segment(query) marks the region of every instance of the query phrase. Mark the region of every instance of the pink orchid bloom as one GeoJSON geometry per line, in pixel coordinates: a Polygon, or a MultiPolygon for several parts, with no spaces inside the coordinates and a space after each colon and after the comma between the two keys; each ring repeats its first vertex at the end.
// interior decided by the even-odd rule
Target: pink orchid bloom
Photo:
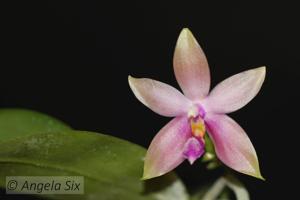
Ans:
{"type": "Polygon", "coordinates": [[[208,63],[205,55],[191,32],[185,28],[180,33],[176,46],[174,56],[174,69],[176,78],[184,95],[172,86],[166,84],[155,80],[144,78],[134,78],[129,76],[129,84],[137,99],[149,108],[160,115],[175,118],[160,130],[151,143],[145,158],[143,179],[148,179],[163,175],[174,169],[186,159],[192,164],[192,163],[203,155],[205,150],[205,143],[204,136],[207,131],[214,145],[215,150],[218,157],[225,165],[239,172],[259,178],[263,179],[260,173],[259,164],[255,150],[250,140],[244,130],[231,118],[225,114],[238,110],[246,105],[259,92],[265,77],[265,67],[261,67],[245,71],[230,77],[220,83],[209,93],[210,85],[210,73],[208,63]]]}

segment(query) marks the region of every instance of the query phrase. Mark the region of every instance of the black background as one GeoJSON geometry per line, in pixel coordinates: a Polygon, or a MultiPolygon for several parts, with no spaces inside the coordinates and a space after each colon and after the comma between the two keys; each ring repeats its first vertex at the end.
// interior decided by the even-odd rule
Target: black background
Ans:
{"type": "MultiPolygon", "coordinates": [[[[11,2],[7,5],[0,6],[4,12],[1,25],[1,38],[0,107],[19,107],[37,110],[59,118],[77,129],[95,131],[120,137],[147,147],[157,131],[170,120],[154,113],[142,105],[134,96],[128,86],[127,78],[128,74],[138,77],[148,77],[168,83],[178,88],[172,69],[172,58],[176,40],[181,29],[187,26],[192,31],[206,53],[210,66],[213,86],[227,77],[247,69],[267,65],[266,79],[261,91],[255,99],[242,109],[230,115],[246,130],[256,149],[260,162],[262,174],[268,181],[264,182],[244,175],[238,175],[249,189],[252,199],[293,199],[293,180],[297,180],[296,155],[299,129],[296,125],[299,119],[297,115],[299,96],[299,69],[300,65],[299,46],[299,19],[298,6],[288,3],[241,1],[199,1],[121,1],[117,2],[89,1],[76,2],[59,1],[11,2]]],[[[190,166],[185,163],[176,170],[190,188],[196,188],[203,179],[203,171],[200,163],[190,166]]]]}

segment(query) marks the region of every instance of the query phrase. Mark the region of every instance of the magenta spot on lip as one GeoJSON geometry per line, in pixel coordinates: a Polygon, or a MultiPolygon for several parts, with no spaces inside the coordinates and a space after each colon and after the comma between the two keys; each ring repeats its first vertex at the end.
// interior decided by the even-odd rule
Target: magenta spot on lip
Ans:
{"type": "Polygon", "coordinates": [[[183,155],[190,163],[191,164],[192,164],[199,158],[203,155],[205,146],[203,141],[198,139],[194,137],[190,137],[192,138],[188,139],[186,143],[185,143],[183,155]]]}

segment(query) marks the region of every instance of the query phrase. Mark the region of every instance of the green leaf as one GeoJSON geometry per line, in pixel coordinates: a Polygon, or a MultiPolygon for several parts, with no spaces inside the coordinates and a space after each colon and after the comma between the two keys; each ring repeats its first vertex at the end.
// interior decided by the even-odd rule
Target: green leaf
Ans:
{"type": "Polygon", "coordinates": [[[142,174],[143,164],[143,160],[146,150],[143,148],[129,142],[106,135],[88,132],[69,130],[70,128],[57,120],[42,114],[31,111],[23,110],[6,109],[0,111],[0,187],[5,188],[5,176],[84,176],[85,180],[85,195],[42,195],[43,198],[58,199],[94,199],[113,200],[117,199],[144,200],[185,200],[189,198],[181,181],[172,173],[160,178],[155,179],[145,182],[140,180],[142,174]]]}
{"type": "Polygon", "coordinates": [[[161,200],[165,199],[184,200],[188,198],[183,185],[181,181],[172,173],[160,178],[154,179],[144,182],[140,180],[143,163],[142,159],[145,154],[145,149],[129,142],[105,135],[87,132],[71,131],[70,127],[58,120],[51,117],[34,111],[19,109],[0,109],[0,144],[1,148],[0,157],[0,186],[5,187],[5,176],[85,176],[85,195],[54,195],[40,196],[52,199],[102,199],[107,200],[114,199],[130,199],[161,200]]]}
{"type": "Polygon", "coordinates": [[[71,129],[69,126],[58,120],[54,118],[38,112],[22,109],[0,109],[0,141],[3,141],[15,138],[38,133],[43,133],[63,130],[67,130],[71,129]]]}
{"type": "Polygon", "coordinates": [[[53,199],[80,199],[115,200],[119,199],[126,200],[184,200],[188,199],[185,189],[182,183],[174,174],[170,174],[163,177],[144,182],[140,180],[142,175],[143,163],[143,158],[145,154],[145,149],[139,146],[114,137],[96,133],[70,130],[65,131],[47,132],[40,134],[29,135],[0,142],[1,149],[0,154],[0,186],[5,187],[5,176],[58,176],[63,175],[84,176],[85,180],[85,195],[53,195],[41,196],[53,199]]]}

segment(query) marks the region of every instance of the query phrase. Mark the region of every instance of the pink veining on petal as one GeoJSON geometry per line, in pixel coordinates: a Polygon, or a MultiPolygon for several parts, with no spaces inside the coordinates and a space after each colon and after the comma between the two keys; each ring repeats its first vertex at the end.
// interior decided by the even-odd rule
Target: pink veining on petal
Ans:
{"type": "Polygon", "coordinates": [[[193,164],[196,160],[202,156],[205,150],[205,146],[203,141],[200,139],[194,138],[196,137],[190,137],[186,143],[185,142],[184,150],[183,154],[186,159],[191,163],[189,164],[193,164]]]}
{"type": "Polygon", "coordinates": [[[175,75],[178,83],[186,96],[192,100],[198,100],[206,97],[209,91],[210,85],[210,73],[208,63],[205,55],[200,46],[189,29],[186,28],[181,31],[175,49],[173,61],[175,75]]]}
{"type": "Polygon", "coordinates": [[[244,130],[232,119],[226,115],[220,114],[212,114],[208,113],[205,120],[207,129],[210,136],[214,144],[217,156],[222,162],[233,169],[242,173],[250,175],[259,178],[263,179],[260,173],[259,165],[256,153],[254,148],[250,140],[244,130]]]}
{"type": "Polygon", "coordinates": [[[155,177],[160,176],[169,172],[179,165],[179,164],[183,162],[184,160],[183,152],[186,141],[191,137],[191,128],[189,124],[188,118],[184,116],[180,116],[182,117],[177,117],[170,121],[167,125],[162,128],[154,138],[151,143],[146,155],[145,159],[143,179],[147,179],[155,177]]]}

